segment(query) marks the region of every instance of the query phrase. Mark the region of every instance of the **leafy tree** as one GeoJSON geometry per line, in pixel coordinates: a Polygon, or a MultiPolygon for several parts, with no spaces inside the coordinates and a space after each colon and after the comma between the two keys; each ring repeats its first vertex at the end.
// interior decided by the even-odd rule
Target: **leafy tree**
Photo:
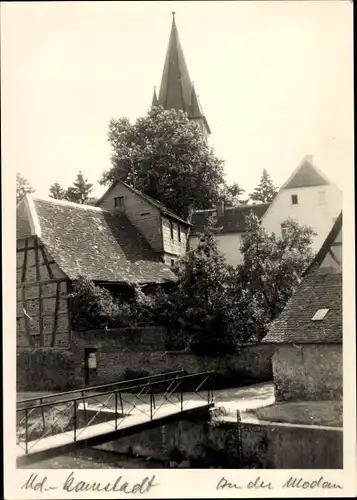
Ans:
{"type": "Polygon", "coordinates": [[[17,173],[16,176],[16,203],[17,203],[28,193],[30,194],[35,192],[35,191],[30,185],[28,180],[19,173],[17,173]]]}
{"type": "Polygon", "coordinates": [[[273,200],[277,193],[277,189],[272,180],[269,174],[266,169],[264,169],[259,183],[252,193],[250,194],[250,198],[253,202],[264,203],[268,203],[273,200]]]}
{"type": "Polygon", "coordinates": [[[220,190],[224,184],[223,161],[217,158],[204,139],[198,125],[188,118],[187,114],[182,111],[166,110],[159,106],[151,108],[145,117],[137,119],[132,125],[127,118],[114,119],[110,121],[108,138],[112,148],[112,168],[103,175],[100,184],[108,184],[120,178],[124,181],[150,196],[160,201],[177,213],[186,217],[190,206],[197,209],[210,208],[219,198],[220,190]]]}
{"type": "Polygon", "coordinates": [[[54,199],[62,200],[66,199],[66,191],[58,182],[54,182],[49,188],[50,194],[49,196],[54,199]]]}
{"type": "Polygon", "coordinates": [[[301,275],[311,261],[312,257],[311,243],[314,233],[313,229],[307,226],[302,226],[289,218],[285,223],[286,230],[282,238],[273,233],[268,233],[260,224],[257,216],[249,215],[247,222],[247,232],[240,249],[243,255],[243,263],[237,266],[237,280],[246,293],[247,300],[255,304],[259,311],[259,318],[256,329],[259,341],[265,334],[268,324],[278,316],[300,282],[301,275]],[[265,314],[262,319],[262,310],[265,314]]]}
{"type": "Polygon", "coordinates": [[[243,203],[241,196],[245,191],[245,190],[240,187],[238,183],[235,183],[231,185],[224,185],[222,192],[222,199],[227,207],[231,207],[239,205],[243,203]]]}

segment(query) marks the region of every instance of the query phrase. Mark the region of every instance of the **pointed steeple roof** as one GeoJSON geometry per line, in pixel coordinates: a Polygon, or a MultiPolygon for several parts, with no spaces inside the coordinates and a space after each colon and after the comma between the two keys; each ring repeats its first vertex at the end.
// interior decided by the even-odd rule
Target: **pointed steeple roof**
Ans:
{"type": "Polygon", "coordinates": [[[154,87],[154,90],[152,102],[152,107],[155,107],[159,105],[159,104],[156,92],[156,87],[154,87]]]}
{"type": "MultiPolygon", "coordinates": [[[[198,100],[194,87],[191,81],[177,29],[175,18],[175,13],[173,12],[173,16],[171,30],[161,83],[158,99],[155,105],[160,105],[165,109],[170,109],[183,110],[188,114],[189,118],[202,119],[209,134],[211,132],[198,100]]],[[[154,104],[155,95],[154,93],[153,106],[154,104]]]]}
{"type": "Polygon", "coordinates": [[[162,78],[159,95],[159,104],[166,109],[172,109],[189,111],[191,102],[191,82],[183,52],[180,42],[177,28],[175,20],[175,14],[173,13],[172,25],[162,78]]]}

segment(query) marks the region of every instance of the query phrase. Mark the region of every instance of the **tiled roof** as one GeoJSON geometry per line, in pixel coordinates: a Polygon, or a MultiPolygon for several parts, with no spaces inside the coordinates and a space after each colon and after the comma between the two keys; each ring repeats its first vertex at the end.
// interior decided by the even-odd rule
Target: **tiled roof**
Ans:
{"type": "MultiPolygon", "coordinates": [[[[255,214],[260,219],[261,219],[270,205],[269,202],[265,204],[249,205],[242,205],[235,207],[226,207],[224,210],[223,216],[217,218],[216,226],[218,235],[219,234],[238,232],[244,232],[246,229],[246,218],[251,213],[255,214]]],[[[191,235],[195,235],[204,231],[208,224],[209,220],[216,211],[215,207],[214,209],[194,211],[192,215],[192,220],[191,220],[193,227],[191,231],[191,235]]]]}
{"type": "Polygon", "coordinates": [[[288,302],[281,314],[272,324],[267,335],[261,342],[266,343],[342,343],[342,272],[337,272],[330,269],[321,268],[313,271],[304,278],[298,289],[288,302]],[[311,319],[318,310],[326,308],[329,309],[327,315],[320,321],[313,321],[311,319]]]}
{"type": "Polygon", "coordinates": [[[80,274],[97,281],[152,283],[171,281],[175,278],[169,267],[160,261],[142,236],[131,223],[125,215],[107,212],[99,208],[63,202],[44,200],[34,198],[34,204],[41,232],[41,239],[49,252],[65,274],[71,279],[76,279],[80,274]]]}
{"type": "Polygon", "coordinates": [[[296,172],[282,187],[282,189],[290,189],[303,187],[307,187],[328,185],[327,179],[319,173],[317,169],[313,166],[309,159],[305,159],[296,172]]]}

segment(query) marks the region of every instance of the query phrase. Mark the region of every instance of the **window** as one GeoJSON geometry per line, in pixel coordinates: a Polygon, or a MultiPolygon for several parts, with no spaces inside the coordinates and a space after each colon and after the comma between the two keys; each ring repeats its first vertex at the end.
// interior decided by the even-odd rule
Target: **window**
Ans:
{"type": "Polygon", "coordinates": [[[327,308],[323,308],[318,310],[317,311],[311,319],[313,321],[320,321],[324,319],[326,315],[329,311],[329,309],[327,308]]]}
{"type": "Polygon", "coordinates": [[[293,205],[297,205],[298,203],[298,195],[295,194],[291,196],[291,200],[293,205]]]}
{"type": "Polygon", "coordinates": [[[171,219],[170,221],[170,231],[171,239],[173,240],[174,238],[174,234],[173,223],[171,219]]]}
{"type": "Polygon", "coordinates": [[[173,259],[171,259],[171,266],[172,268],[175,264],[175,260],[173,259]]]}
{"type": "Polygon", "coordinates": [[[178,241],[181,242],[181,229],[180,224],[177,224],[178,232],[178,241]]]}
{"type": "Polygon", "coordinates": [[[114,200],[114,206],[116,207],[120,207],[120,208],[124,207],[124,196],[119,196],[121,197],[115,197],[114,200]]]}
{"type": "Polygon", "coordinates": [[[326,203],[325,198],[325,193],[324,191],[320,191],[318,194],[319,204],[324,204],[326,203]]]}

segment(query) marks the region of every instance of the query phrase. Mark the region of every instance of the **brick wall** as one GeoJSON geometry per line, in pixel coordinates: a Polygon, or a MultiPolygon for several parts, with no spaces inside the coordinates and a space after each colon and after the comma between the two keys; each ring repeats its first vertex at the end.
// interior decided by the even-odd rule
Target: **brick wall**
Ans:
{"type": "Polygon", "coordinates": [[[327,345],[321,344],[305,344],[301,345],[283,345],[277,347],[272,359],[274,379],[276,390],[276,400],[318,400],[341,399],[343,383],[342,376],[342,345],[334,344],[327,345]]]}

